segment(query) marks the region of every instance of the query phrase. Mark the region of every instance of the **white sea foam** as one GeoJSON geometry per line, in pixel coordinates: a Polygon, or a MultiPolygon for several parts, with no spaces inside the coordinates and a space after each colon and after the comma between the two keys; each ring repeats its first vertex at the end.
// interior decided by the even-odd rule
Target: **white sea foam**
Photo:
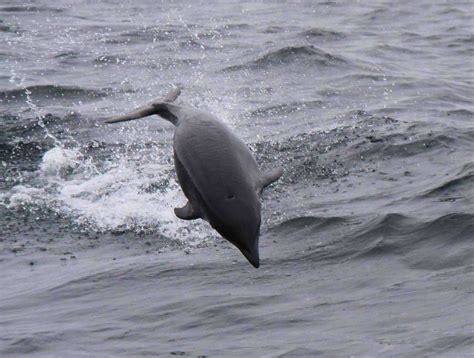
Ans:
{"type": "Polygon", "coordinates": [[[58,147],[54,147],[43,155],[42,161],[40,166],[40,170],[46,175],[53,175],[58,176],[67,171],[75,168],[80,165],[79,160],[79,152],[76,150],[66,149],[58,147]]]}
{"type": "Polygon", "coordinates": [[[38,207],[45,207],[69,218],[75,224],[86,230],[105,232],[113,230],[152,231],[163,236],[185,242],[192,246],[197,245],[215,236],[205,223],[181,221],[174,215],[173,208],[184,205],[186,199],[173,176],[171,163],[139,162],[125,156],[96,172],[90,172],[90,160],[85,160],[78,150],[66,149],[55,147],[44,154],[38,172],[38,180],[35,186],[16,185],[2,200],[9,208],[38,207]]]}
{"type": "Polygon", "coordinates": [[[22,185],[18,185],[13,188],[8,195],[2,195],[2,201],[7,207],[12,209],[17,208],[23,207],[26,205],[37,204],[39,199],[45,195],[42,189],[35,188],[22,185]]]}

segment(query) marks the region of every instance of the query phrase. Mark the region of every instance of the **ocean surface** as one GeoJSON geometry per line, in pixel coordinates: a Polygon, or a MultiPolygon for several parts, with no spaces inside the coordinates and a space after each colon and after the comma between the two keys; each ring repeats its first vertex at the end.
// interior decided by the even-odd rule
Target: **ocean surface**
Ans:
{"type": "Polygon", "coordinates": [[[1,0],[0,11],[0,356],[45,357],[424,357],[474,357],[474,3],[470,1],[161,1],[23,1],[1,0]],[[186,203],[176,178],[172,156],[173,125],[157,117],[108,126],[104,119],[133,109],[163,96],[173,84],[185,87],[177,104],[205,109],[217,115],[249,145],[262,169],[284,166],[284,176],[264,192],[260,243],[261,267],[255,270],[235,247],[223,239],[204,221],[182,221],[174,216],[173,208],[186,203]]]}

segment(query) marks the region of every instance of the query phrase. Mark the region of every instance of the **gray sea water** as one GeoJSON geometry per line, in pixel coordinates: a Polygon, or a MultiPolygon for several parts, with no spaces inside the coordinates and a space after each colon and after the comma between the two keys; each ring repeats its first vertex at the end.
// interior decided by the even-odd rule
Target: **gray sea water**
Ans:
{"type": "Polygon", "coordinates": [[[474,357],[474,219],[474,25],[472,1],[144,1],[0,1],[0,356],[75,357],[159,356],[220,357],[474,357]],[[158,117],[112,126],[103,124],[104,118],[128,111],[162,96],[174,83],[185,86],[178,103],[208,110],[222,119],[250,146],[263,170],[282,165],[286,174],[262,195],[261,267],[255,270],[235,248],[217,235],[204,221],[186,222],[175,218],[173,208],[186,202],[176,180],[172,157],[173,126],[158,117]]]}

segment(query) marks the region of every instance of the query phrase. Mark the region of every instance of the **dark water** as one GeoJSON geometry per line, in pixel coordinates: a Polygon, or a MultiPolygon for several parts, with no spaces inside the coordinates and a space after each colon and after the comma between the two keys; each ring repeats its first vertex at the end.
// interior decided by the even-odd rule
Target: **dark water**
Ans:
{"type": "Polygon", "coordinates": [[[2,1],[0,7],[0,291],[0,356],[65,356],[314,357],[465,357],[474,356],[474,278],[473,274],[474,234],[474,63],[473,2],[454,1],[284,2],[102,1],[2,1]],[[186,87],[178,103],[207,109],[220,117],[250,145],[263,169],[284,165],[284,177],[264,194],[260,269],[254,270],[236,249],[218,237],[205,222],[184,222],[174,217],[173,207],[184,204],[172,163],[172,125],[156,117],[123,125],[105,126],[102,120],[153,100],[178,83],[186,87]]]}

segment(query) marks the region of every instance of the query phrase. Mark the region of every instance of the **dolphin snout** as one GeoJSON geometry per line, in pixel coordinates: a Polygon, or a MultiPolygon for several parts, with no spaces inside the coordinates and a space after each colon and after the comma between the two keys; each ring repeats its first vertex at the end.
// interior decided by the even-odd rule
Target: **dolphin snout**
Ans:
{"type": "Polygon", "coordinates": [[[260,216],[257,216],[258,221],[256,224],[250,220],[237,222],[232,225],[226,225],[221,222],[223,221],[211,221],[211,226],[217,231],[227,240],[237,247],[240,251],[255,268],[258,268],[260,264],[259,253],[260,220],[260,216]]]}
{"type": "Polygon", "coordinates": [[[250,263],[256,268],[258,268],[260,263],[259,256],[258,247],[257,249],[249,250],[241,250],[241,251],[250,263]]]}
{"type": "Polygon", "coordinates": [[[258,244],[259,238],[258,236],[252,240],[245,242],[246,241],[242,242],[241,243],[236,245],[242,253],[252,265],[256,268],[258,268],[260,264],[259,255],[259,248],[258,244]]]}

